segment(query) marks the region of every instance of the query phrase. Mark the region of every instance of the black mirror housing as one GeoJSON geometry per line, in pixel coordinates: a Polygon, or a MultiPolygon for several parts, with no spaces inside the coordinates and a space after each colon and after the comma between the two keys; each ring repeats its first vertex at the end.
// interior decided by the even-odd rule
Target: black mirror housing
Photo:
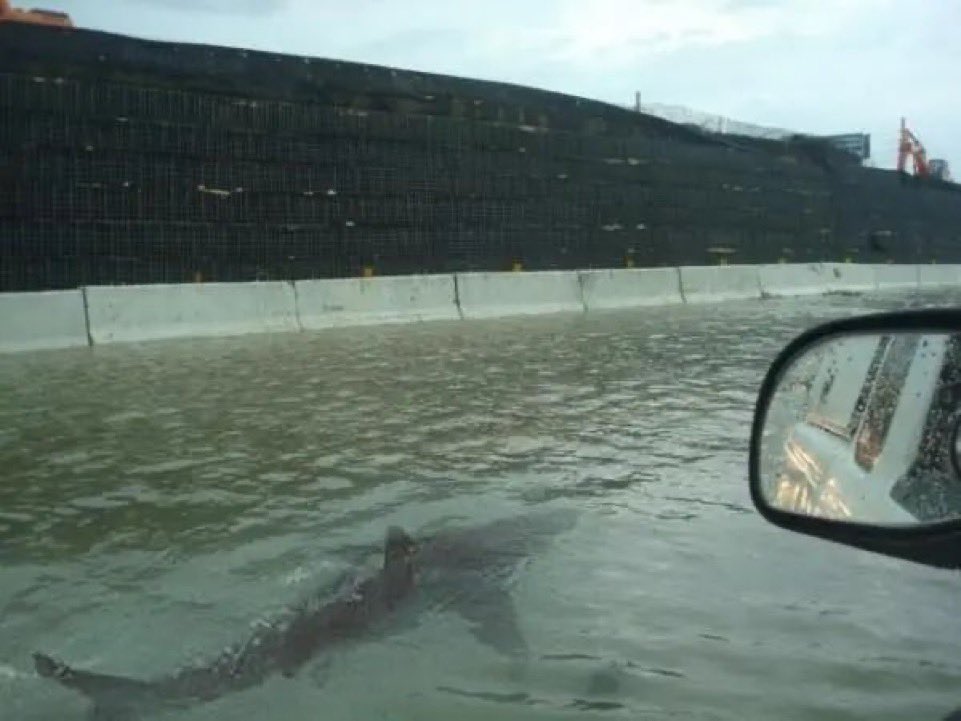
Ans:
{"type": "MultiPolygon", "coordinates": [[[[817,504],[797,504],[798,493],[787,494],[794,505],[782,503],[772,489],[786,487],[775,485],[768,449],[772,448],[772,405],[783,384],[804,359],[815,358],[809,365],[825,364],[815,353],[853,338],[869,349],[854,377],[858,379],[882,369],[886,351],[893,357],[895,344],[883,340],[898,336],[951,338],[951,357],[940,350],[939,362],[952,364],[951,377],[961,377],[961,309],[930,309],[861,316],[830,322],[807,331],[790,343],[774,361],[761,386],[751,430],[749,465],[750,492],[754,505],[765,519],[782,528],[865,550],[934,567],[953,569],[961,568],[961,476],[958,472],[958,435],[961,430],[961,407],[952,399],[952,414],[943,414],[945,433],[951,436],[950,453],[938,443],[938,466],[950,469],[950,482],[940,470],[936,481],[957,496],[951,514],[902,514],[912,522],[894,522],[862,501],[869,492],[889,506],[901,510],[888,496],[896,494],[876,492],[877,479],[869,476],[873,458],[864,459],[877,445],[869,434],[855,428],[830,427],[826,421],[818,428],[817,421],[800,423],[808,437],[823,437],[831,450],[820,459],[791,437],[791,452],[783,454],[792,461],[801,456],[802,478],[811,481],[810,466],[835,467],[840,464],[872,482],[859,485],[853,481],[847,488],[836,482],[843,473],[822,474],[819,478],[827,480],[835,496],[833,507],[841,510],[833,515],[817,504]]],[[[812,370],[803,391],[818,388],[817,400],[825,401],[826,388],[836,381],[837,394],[843,392],[851,408],[856,407],[860,414],[870,416],[865,393],[858,394],[849,369],[846,379],[837,373],[818,386],[812,370]]],[[[895,474],[902,478],[911,475],[914,482],[935,484],[934,475],[917,472],[931,467],[911,461],[895,474]]],[[[911,360],[899,364],[892,361],[889,365],[903,371],[899,382],[905,382],[911,360]]],[[[921,414],[916,412],[911,423],[919,427],[921,414]]],[[[941,398],[936,387],[928,390],[932,398],[941,398]]],[[[845,349],[844,362],[850,362],[853,354],[845,349]]],[[[871,391],[883,397],[877,382],[871,391]]],[[[916,441],[914,456],[922,458],[916,441]]],[[[781,436],[773,443],[780,451],[781,436]]],[[[915,339],[912,350],[920,345],[915,339]]],[[[862,428],[868,421],[860,420],[862,428]]]]}

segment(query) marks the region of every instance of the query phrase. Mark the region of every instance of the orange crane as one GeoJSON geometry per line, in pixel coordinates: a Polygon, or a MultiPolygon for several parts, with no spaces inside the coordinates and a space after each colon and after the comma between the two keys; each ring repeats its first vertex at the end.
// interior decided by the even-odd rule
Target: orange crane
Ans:
{"type": "Polygon", "coordinates": [[[943,159],[928,159],[925,148],[918,138],[907,128],[905,120],[902,116],[897,165],[898,172],[904,172],[908,157],[912,157],[915,176],[923,178],[931,178],[943,181],[951,181],[952,179],[948,162],[943,159]]]}
{"type": "Polygon", "coordinates": [[[930,169],[925,148],[918,138],[907,128],[905,120],[902,116],[901,121],[900,136],[897,163],[897,169],[900,173],[905,171],[906,163],[909,156],[913,159],[914,175],[920,177],[930,177],[930,169]]]}
{"type": "Polygon", "coordinates": [[[37,9],[24,10],[12,7],[9,0],[0,0],[0,22],[17,22],[69,28],[74,27],[72,20],[68,14],[56,11],[37,9]]]}

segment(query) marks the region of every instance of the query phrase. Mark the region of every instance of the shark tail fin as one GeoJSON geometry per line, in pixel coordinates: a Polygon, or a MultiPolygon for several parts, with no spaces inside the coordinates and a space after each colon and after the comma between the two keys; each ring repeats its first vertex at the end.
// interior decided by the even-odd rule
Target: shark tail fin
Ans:
{"type": "Polygon", "coordinates": [[[33,656],[36,673],[42,677],[49,678],[55,678],[67,668],[66,665],[42,653],[34,653],[33,656]]]}
{"type": "Polygon", "coordinates": [[[33,653],[35,670],[39,676],[53,680],[65,687],[78,691],[92,700],[94,705],[89,718],[93,721],[133,721],[138,717],[130,703],[149,685],[144,682],[117,676],[112,676],[77,670],[60,661],[41,653],[33,653]]]}

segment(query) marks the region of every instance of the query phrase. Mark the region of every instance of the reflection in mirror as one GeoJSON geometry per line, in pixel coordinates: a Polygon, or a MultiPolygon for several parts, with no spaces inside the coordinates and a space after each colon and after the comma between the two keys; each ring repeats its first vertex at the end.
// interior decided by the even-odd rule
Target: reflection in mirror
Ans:
{"type": "Polygon", "coordinates": [[[788,365],[768,406],[762,437],[758,480],[766,504],[784,511],[872,525],[917,525],[961,517],[961,335],[900,333],[837,335],[803,349],[788,365]]]}
{"type": "Polygon", "coordinates": [[[961,413],[959,413],[952,432],[951,451],[951,457],[953,469],[960,479],[961,477],[961,413]]]}

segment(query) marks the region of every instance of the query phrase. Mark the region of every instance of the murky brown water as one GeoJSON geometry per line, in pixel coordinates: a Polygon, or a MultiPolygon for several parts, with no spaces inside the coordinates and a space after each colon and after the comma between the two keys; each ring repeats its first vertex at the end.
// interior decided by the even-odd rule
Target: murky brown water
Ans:
{"type": "Polygon", "coordinates": [[[321,333],[146,344],[0,357],[0,717],[27,720],[84,718],[84,700],[32,675],[29,653],[40,648],[96,670],[146,676],[161,674],[248,634],[250,625],[348,568],[360,544],[376,543],[387,526],[458,525],[544,507],[576,509],[578,524],[522,570],[512,592],[534,658],[522,669],[477,642],[459,616],[433,611],[397,633],[333,653],[294,679],[277,678],[249,691],[168,718],[255,720],[459,718],[937,719],[961,704],[961,578],[795,536],[767,526],[751,508],[746,486],[746,448],[755,393],[769,361],[791,336],[817,321],[869,309],[904,306],[905,297],[834,297],[595,314],[344,330],[321,333]]]}

